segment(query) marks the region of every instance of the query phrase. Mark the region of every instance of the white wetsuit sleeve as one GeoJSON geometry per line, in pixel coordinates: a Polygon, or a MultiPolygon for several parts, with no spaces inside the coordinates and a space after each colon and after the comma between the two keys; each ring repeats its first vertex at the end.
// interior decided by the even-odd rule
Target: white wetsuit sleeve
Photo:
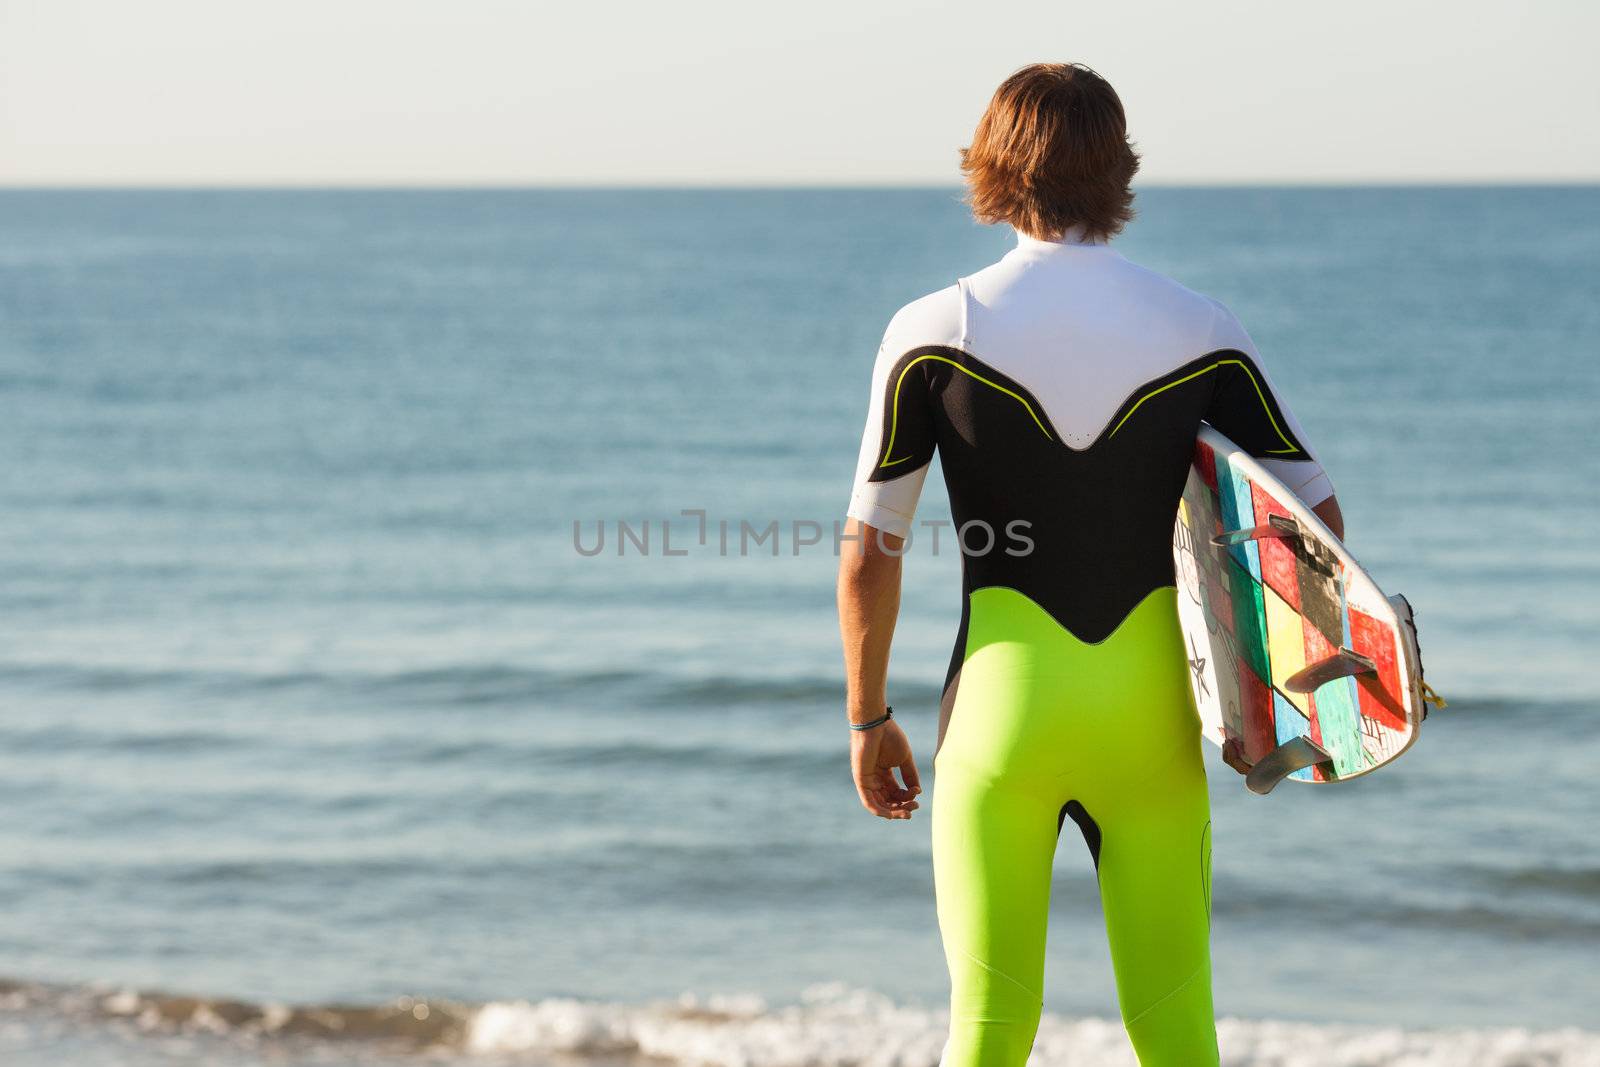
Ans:
{"type": "Polygon", "coordinates": [[[868,410],[847,514],[861,522],[900,537],[909,537],[916,506],[936,447],[932,397],[930,393],[928,354],[963,345],[965,322],[965,297],[959,285],[953,285],[906,305],[890,320],[874,365],[868,410]]]}
{"type": "Polygon", "coordinates": [[[888,337],[879,350],[872,375],[871,395],[847,514],[865,524],[903,538],[908,536],[932,454],[927,412],[928,400],[921,375],[914,372],[904,354],[890,350],[888,337]]]}
{"type": "Polygon", "coordinates": [[[1206,415],[1207,421],[1246,450],[1306,503],[1313,506],[1334,495],[1334,486],[1306,440],[1305,432],[1269,375],[1251,338],[1237,319],[1223,306],[1217,303],[1218,314],[1211,344],[1214,349],[1234,349],[1246,357],[1237,364],[1228,366],[1218,379],[1216,393],[1206,415]]]}

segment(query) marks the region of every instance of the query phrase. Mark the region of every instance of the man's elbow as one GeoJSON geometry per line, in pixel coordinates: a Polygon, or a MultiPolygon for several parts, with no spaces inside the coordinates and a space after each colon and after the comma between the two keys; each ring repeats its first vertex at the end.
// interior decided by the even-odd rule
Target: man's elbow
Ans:
{"type": "Polygon", "coordinates": [[[905,545],[905,539],[850,517],[846,523],[843,539],[841,543],[839,568],[841,584],[869,583],[880,576],[893,573],[898,569],[905,545]]]}
{"type": "Polygon", "coordinates": [[[1343,516],[1336,496],[1331,495],[1319,503],[1313,506],[1312,510],[1323,523],[1342,541],[1345,537],[1345,528],[1343,516]]]}

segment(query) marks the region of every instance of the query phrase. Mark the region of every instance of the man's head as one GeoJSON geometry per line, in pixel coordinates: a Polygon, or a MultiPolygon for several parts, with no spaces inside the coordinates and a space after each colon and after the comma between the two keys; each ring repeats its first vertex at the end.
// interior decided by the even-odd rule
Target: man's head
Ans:
{"type": "Polygon", "coordinates": [[[1133,215],[1131,182],[1140,161],[1127,137],[1124,109],[1114,89],[1094,71],[1077,64],[1033,64],[1012,74],[996,91],[976,130],[972,145],[960,152],[969,187],[969,203],[981,223],[1008,223],[1030,236],[1054,240],[1077,227],[1089,238],[1104,239],[1116,234],[1133,215]]]}

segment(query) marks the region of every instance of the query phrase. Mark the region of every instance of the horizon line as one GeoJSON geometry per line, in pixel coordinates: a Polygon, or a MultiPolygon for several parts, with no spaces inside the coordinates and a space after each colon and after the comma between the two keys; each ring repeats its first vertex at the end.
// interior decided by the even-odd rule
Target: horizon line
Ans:
{"type": "MultiPolygon", "coordinates": [[[[636,182],[601,180],[526,181],[494,180],[426,181],[382,180],[194,181],[182,180],[107,182],[94,181],[10,182],[0,179],[0,192],[164,192],[198,191],[413,192],[525,191],[584,192],[724,191],[728,192],[873,191],[961,191],[961,182],[897,181],[761,181],[737,182],[660,180],[636,182]]],[[[1413,189],[1584,188],[1600,186],[1600,175],[1591,177],[1413,178],[1222,180],[1205,179],[1163,180],[1135,183],[1133,192],[1161,190],[1236,189],[1280,190],[1355,189],[1413,189]]]]}

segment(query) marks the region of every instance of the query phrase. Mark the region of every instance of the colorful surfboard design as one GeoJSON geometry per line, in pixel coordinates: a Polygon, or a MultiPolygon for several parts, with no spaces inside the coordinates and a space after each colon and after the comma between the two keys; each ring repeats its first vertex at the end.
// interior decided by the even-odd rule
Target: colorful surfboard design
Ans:
{"type": "MultiPolygon", "coordinates": [[[[1219,432],[1203,426],[1180,508],[1174,543],[1181,613],[1190,657],[1190,677],[1205,736],[1219,745],[1229,738],[1240,739],[1249,762],[1271,766],[1288,761],[1290,780],[1319,783],[1342,781],[1365,774],[1397,758],[1414,743],[1425,711],[1420,663],[1411,611],[1403,597],[1387,598],[1320,520],[1271,474],[1219,432]]],[[[1264,785],[1252,775],[1251,788],[1264,793],[1278,779],[1268,771],[1264,785]]]]}

